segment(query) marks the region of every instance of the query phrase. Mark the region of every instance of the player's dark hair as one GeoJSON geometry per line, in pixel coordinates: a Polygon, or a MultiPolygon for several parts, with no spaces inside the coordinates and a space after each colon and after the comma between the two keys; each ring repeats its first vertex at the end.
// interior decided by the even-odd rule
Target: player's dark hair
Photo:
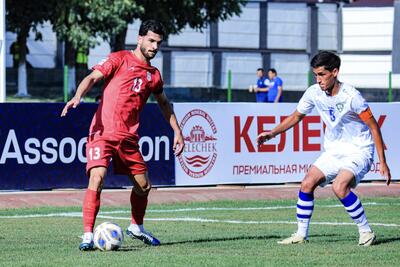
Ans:
{"type": "Polygon", "coordinates": [[[165,31],[164,27],[159,21],[153,20],[146,20],[141,23],[139,30],[139,36],[146,36],[149,30],[153,32],[160,35],[165,36],[165,31]]]}
{"type": "Polygon", "coordinates": [[[338,69],[340,68],[341,62],[340,57],[333,53],[328,51],[322,51],[315,55],[312,59],[310,63],[310,64],[312,68],[324,67],[325,69],[329,71],[333,71],[336,67],[338,69]]]}
{"type": "Polygon", "coordinates": [[[277,73],[276,69],[272,68],[271,68],[267,71],[270,71],[276,75],[277,75],[277,73]]]}
{"type": "Polygon", "coordinates": [[[258,68],[257,71],[261,71],[264,72],[264,69],[262,68],[258,68]]]}

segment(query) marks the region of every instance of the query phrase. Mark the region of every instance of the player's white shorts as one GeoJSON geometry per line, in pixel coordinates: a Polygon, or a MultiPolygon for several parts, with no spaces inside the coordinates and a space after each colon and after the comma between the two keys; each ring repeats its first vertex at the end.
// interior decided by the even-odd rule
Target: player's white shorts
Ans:
{"type": "Polygon", "coordinates": [[[373,162],[373,157],[367,155],[363,153],[348,155],[342,155],[332,154],[328,152],[323,152],[321,156],[317,159],[313,165],[315,166],[323,172],[327,180],[319,186],[323,187],[333,181],[336,177],[340,170],[345,169],[350,171],[354,174],[355,178],[355,184],[351,187],[356,187],[366,173],[367,174],[370,169],[373,162]]]}

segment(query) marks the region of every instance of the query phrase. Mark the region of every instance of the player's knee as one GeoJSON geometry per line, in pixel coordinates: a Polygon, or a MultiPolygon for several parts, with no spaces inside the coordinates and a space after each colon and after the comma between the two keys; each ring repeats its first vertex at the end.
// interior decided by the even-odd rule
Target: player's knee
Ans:
{"type": "Polygon", "coordinates": [[[345,197],[348,190],[348,183],[343,181],[335,180],[332,185],[332,189],[336,196],[341,197],[339,198],[343,198],[345,197]]]}
{"type": "Polygon", "coordinates": [[[98,191],[102,189],[104,177],[101,176],[101,175],[94,173],[95,174],[91,174],[89,181],[89,187],[92,189],[96,189],[98,191]]]}
{"type": "Polygon", "coordinates": [[[313,192],[316,186],[316,185],[313,179],[311,179],[307,177],[302,181],[301,186],[301,190],[302,192],[306,192],[308,193],[313,192]]]}
{"type": "Polygon", "coordinates": [[[140,196],[147,196],[149,193],[151,189],[151,185],[150,183],[146,183],[141,185],[137,184],[138,185],[134,187],[134,189],[135,193],[140,196]]]}

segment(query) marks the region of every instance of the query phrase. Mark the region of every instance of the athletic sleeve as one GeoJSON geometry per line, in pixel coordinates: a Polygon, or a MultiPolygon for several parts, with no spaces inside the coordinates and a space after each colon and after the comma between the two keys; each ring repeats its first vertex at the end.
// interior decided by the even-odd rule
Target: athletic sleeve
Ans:
{"type": "Polygon", "coordinates": [[[269,87],[270,83],[270,80],[269,79],[265,79],[264,81],[264,85],[267,87],[269,87]]]}
{"type": "Polygon", "coordinates": [[[160,74],[158,70],[157,69],[157,73],[156,75],[157,79],[155,81],[154,87],[152,92],[154,93],[152,94],[161,94],[163,91],[163,81],[160,74]]]}
{"type": "Polygon", "coordinates": [[[351,111],[356,112],[354,113],[360,114],[364,111],[368,109],[369,106],[368,105],[366,101],[362,96],[360,92],[357,91],[357,92],[353,97],[351,101],[351,111]]]}
{"type": "Polygon", "coordinates": [[[101,72],[106,79],[108,77],[120,66],[121,58],[118,53],[112,53],[105,59],[104,59],[101,61],[96,65],[92,67],[92,70],[97,70],[101,72]]]}
{"type": "Polygon", "coordinates": [[[311,113],[315,105],[313,100],[311,88],[307,89],[305,93],[304,93],[297,106],[297,111],[303,114],[307,114],[311,113]]]}

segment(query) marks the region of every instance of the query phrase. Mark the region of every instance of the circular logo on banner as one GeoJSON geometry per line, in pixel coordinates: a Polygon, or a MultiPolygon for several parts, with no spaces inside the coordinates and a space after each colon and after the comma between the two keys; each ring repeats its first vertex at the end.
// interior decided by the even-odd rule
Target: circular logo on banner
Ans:
{"type": "Polygon", "coordinates": [[[194,109],[186,114],[182,120],[180,126],[182,130],[185,142],[185,151],[178,158],[182,168],[186,174],[194,178],[201,178],[211,171],[217,158],[217,151],[216,147],[217,141],[216,135],[217,131],[215,124],[209,114],[202,110],[198,109],[194,109]]]}

